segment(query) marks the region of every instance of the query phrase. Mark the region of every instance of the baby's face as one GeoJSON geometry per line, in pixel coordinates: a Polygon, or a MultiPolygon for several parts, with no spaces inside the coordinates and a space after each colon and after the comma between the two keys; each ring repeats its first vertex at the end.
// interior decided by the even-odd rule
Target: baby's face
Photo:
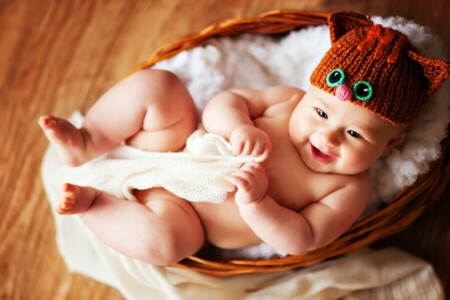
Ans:
{"type": "Polygon", "coordinates": [[[366,170],[382,155],[386,154],[404,138],[405,126],[395,126],[364,108],[346,101],[341,101],[336,96],[326,93],[313,85],[298,105],[291,116],[289,127],[289,133],[292,141],[307,166],[314,171],[324,173],[351,174],[358,174],[366,170]]]}

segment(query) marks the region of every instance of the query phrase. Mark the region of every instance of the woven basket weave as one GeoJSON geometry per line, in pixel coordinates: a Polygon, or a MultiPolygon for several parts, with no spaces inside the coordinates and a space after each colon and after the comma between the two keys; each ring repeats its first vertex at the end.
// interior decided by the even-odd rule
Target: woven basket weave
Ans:
{"type": "MultiPolygon", "coordinates": [[[[189,257],[172,266],[193,270],[212,275],[218,276],[259,272],[269,272],[309,266],[330,258],[353,252],[378,240],[396,233],[408,227],[413,221],[419,217],[426,208],[443,194],[450,174],[449,164],[448,137],[442,143],[442,157],[430,165],[428,173],[420,176],[412,186],[406,187],[395,196],[384,209],[355,224],[345,233],[336,240],[324,247],[303,254],[265,260],[243,260],[223,258],[212,260],[204,259],[194,256],[189,257]]],[[[179,40],[159,49],[145,62],[137,68],[133,72],[149,67],[160,61],[167,59],[181,52],[203,44],[212,38],[237,35],[243,33],[268,34],[278,34],[308,26],[327,24],[328,13],[282,10],[284,11],[271,11],[252,18],[229,19],[209,26],[198,33],[179,40]]]]}

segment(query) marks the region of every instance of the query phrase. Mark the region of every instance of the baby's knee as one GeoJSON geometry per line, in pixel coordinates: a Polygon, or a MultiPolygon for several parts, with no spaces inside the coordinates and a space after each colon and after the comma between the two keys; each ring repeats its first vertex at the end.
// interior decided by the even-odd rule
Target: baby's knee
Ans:
{"type": "Polygon", "coordinates": [[[151,190],[136,191],[135,195],[139,201],[150,208],[153,213],[159,216],[159,221],[155,224],[148,218],[149,223],[143,223],[141,228],[148,228],[140,239],[140,245],[141,259],[154,265],[168,265],[173,264],[187,257],[196,253],[203,245],[205,240],[205,236],[202,223],[194,209],[189,203],[182,199],[174,196],[163,189],[153,189],[151,190]]]}
{"type": "Polygon", "coordinates": [[[133,85],[132,89],[144,106],[150,111],[156,111],[160,114],[166,115],[166,117],[173,118],[178,118],[181,116],[191,118],[197,117],[196,108],[192,98],[184,83],[174,73],[165,70],[151,69],[144,69],[130,76],[133,85]]]}
{"type": "Polygon", "coordinates": [[[147,92],[154,93],[160,90],[167,94],[174,89],[181,88],[185,88],[184,85],[177,75],[171,72],[166,70],[154,69],[144,69],[131,75],[128,79],[133,82],[138,89],[141,88],[140,92],[147,92]]]}
{"type": "MultiPolygon", "coordinates": [[[[151,264],[160,266],[171,265],[176,263],[191,255],[195,254],[204,244],[204,236],[203,232],[191,232],[187,235],[180,232],[169,232],[161,233],[156,245],[154,239],[144,240],[142,242],[142,247],[143,253],[141,259],[142,260],[151,264]]],[[[185,224],[186,228],[190,226],[189,224],[185,224]]]]}

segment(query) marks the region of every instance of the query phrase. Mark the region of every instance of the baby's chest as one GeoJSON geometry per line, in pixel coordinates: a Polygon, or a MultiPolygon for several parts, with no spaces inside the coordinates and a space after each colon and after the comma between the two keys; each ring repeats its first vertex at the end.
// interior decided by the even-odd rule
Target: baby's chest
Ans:
{"type": "Polygon", "coordinates": [[[267,193],[277,202],[281,205],[289,208],[298,211],[305,207],[310,203],[318,201],[335,189],[339,181],[338,176],[327,174],[322,174],[314,172],[305,165],[300,155],[290,140],[288,125],[289,125],[289,115],[281,115],[276,117],[271,117],[258,119],[255,123],[257,127],[265,131],[269,136],[273,147],[272,152],[268,160],[263,163],[265,170],[269,178],[269,185],[267,193]]]}
{"type": "Polygon", "coordinates": [[[320,174],[312,171],[304,165],[297,153],[291,155],[287,154],[281,155],[274,154],[265,165],[266,172],[269,178],[269,183],[268,194],[279,204],[292,209],[298,211],[305,207],[311,203],[319,201],[335,189],[338,182],[334,176],[329,174],[320,174]]]}

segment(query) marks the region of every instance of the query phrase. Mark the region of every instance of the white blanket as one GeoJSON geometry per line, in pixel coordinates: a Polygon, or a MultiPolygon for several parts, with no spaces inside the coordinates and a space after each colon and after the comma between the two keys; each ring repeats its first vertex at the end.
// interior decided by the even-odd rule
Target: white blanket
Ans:
{"type": "MultiPolygon", "coordinates": [[[[230,144],[220,136],[207,133],[204,129],[200,128],[188,138],[184,152],[174,153],[148,152],[124,145],[117,148],[77,168],[67,168],[64,176],[68,182],[83,186],[90,186],[110,193],[120,198],[125,198],[132,201],[136,200],[132,193],[133,189],[143,190],[158,187],[162,187],[181,198],[189,201],[219,203],[224,201],[228,193],[234,191],[234,186],[225,179],[225,175],[237,170],[246,162],[253,160],[248,156],[233,156],[230,144]]],[[[77,125],[81,125],[81,115],[76,114],[70,119],[77,125]]]]}

